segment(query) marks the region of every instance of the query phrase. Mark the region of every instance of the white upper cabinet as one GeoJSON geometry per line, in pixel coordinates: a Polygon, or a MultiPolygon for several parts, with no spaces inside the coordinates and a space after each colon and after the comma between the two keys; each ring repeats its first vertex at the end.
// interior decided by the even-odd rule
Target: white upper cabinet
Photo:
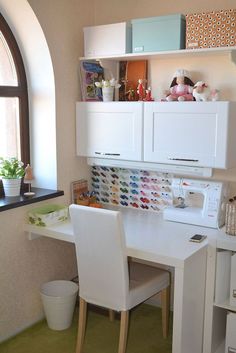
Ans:
{"type": "MultiPolygon", "coordinates": [[[[100,102],[77,102],[77,125],[76,129],[77,139],[77,155],[82,156],[125,161],[134,161],[170,165],[227,169],[236,166],[235,138],[236,130],[236,102],[219,101],[219,102],[100,102]]],[[[141,168],[145,168],[144,163],[141,168]]]]}
{"type": "Polygon", "coordinates": [[[236,102],[221,102],[156,102],[144,104],[144,161],[151,162],[208,167],[225,169],[236,166],[235,137],[236,129],[236,102]]]}
{"type": "Polygon", "coordinates": [[[91,157],[117,159],[125,160],[142,161],[142,148],[143,134],[142,130],[143,126],[143,104],[139,102],[78,102],[76,106],[76,125],[77,155],[91,157]]]}

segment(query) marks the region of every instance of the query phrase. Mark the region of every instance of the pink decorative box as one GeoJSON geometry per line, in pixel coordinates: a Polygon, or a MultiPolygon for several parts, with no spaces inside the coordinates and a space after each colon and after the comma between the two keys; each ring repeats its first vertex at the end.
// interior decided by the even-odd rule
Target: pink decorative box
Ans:
{"type": "Polygon", "coordinates": [[[190,14],[186,15],[186,49],[195,48],[225,47],[228,46],[236,46],[236,9],[231,9],[229,10],[213,11],[211,12],[190,14]]]}

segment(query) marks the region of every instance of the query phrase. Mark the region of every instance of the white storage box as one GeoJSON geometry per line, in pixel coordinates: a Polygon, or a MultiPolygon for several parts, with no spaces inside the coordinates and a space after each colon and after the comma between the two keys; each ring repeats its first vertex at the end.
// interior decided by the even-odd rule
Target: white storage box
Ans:
{"type": "Polygon", "coordinates": [[[124,22],[112,24],[87,27],[84,28],[84,53],[85,57],[99,57],[109,55],[120,55],[132,52],[131,51],[131,23],[124,22]]]}
{"type": "Polygon", "coordinates": [[[226,334],[226,340],[225,349],[225,353],[235,353],[236,351],[236,334],[235,336],[236,330],[236,314],[234,313],[229,312],[227,315],[227,319],[226,334]]]}
{"type": "Polygon", "coordinates": [[[63,221],[65,221],[68,217],[68,207],[61,205],[49,204],[33,209],[28,212],[28,218],[29,224],[31,224],[39,226],[49,226],[56,223],[63,221]]]}

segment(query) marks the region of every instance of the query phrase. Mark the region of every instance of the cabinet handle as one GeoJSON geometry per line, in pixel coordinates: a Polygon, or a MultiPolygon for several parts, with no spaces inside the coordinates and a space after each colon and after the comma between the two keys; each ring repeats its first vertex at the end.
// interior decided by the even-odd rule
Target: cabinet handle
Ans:
{"type": "Polygon", "coordinates": [[[236,353],[236,349],[232,348],[233,347],[228,347],[228,353],[236,353]]]}
{"type": "Polygon", "coordinates": [[[194,159],[180,158],[174,158],[168,157],[168,160],[181,161],[197,162],[199,162],[199,160],[198,159],[194,159]]]}
{"type": "Polygon", "coordinates": [[[120,156],[120,154],[118,153],[108,153],[100,152],[96,152],[94,153],[98,155],[111,156],[120,156]]]}

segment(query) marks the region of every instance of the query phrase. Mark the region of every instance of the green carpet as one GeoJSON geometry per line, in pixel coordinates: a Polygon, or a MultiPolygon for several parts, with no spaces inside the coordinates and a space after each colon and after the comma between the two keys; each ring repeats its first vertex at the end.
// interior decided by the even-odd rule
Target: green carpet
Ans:
{"type": "MultiPolygon", "coordinates": [[[[78,311],[76,311],[74,317],[73,324],[69,329],[62,331],[53,331],[48,328],[45,320],[40,322],[13,338],[1,344],[0,345],[0,353],[74,353],[76,343],[77,329],[78,311]]],[[[170,333],[168,339],[164,340],[162,337],[161,322],[161,309],[149,305],[143,304],[131,310],[127,349],[125,353],[171,353],[171,337],[172,327],[170,327],[170,333]]],[[[118,349],[119,327],[119,318],[112,322],[110,322],[108,317],[89,309],[85,340],[83,353],[116,353],[118,349]]]]}

